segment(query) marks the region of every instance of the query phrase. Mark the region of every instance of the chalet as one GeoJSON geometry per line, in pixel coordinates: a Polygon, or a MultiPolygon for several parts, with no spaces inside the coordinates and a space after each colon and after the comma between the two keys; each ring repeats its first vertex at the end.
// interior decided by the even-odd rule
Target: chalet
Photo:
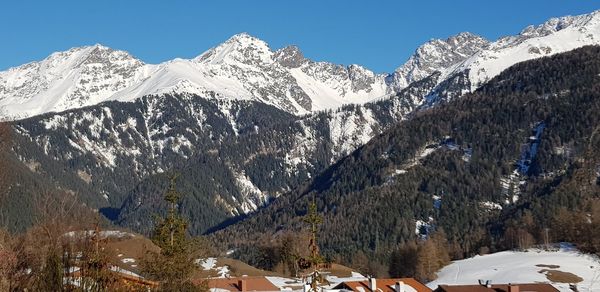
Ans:
{"type": "Polygon", "coordinates": [[[335,286],[332,290],[361,292],[431,292],[432,290],[423,284],[412,278],[383,279],[368,278],[370,279],[359,281],[350,281],[342,282],[335,286]]]}
{"type": "Polygon", "coordinates": [[[279,291],[281,290],[265,277],[239,277],[235,278],[212,278],[207,280],[207,284],[210,291],[217,291],[221,292],[230,291],[264,291],[262,292],[271,291],[279,291]]]}
{"type": "Polygon", "coordinates": [[[484,284],[476,285],[439,285],[437,289],[434,290],[434,292],[559,292],[559,290],[549,284],[541,283],[513,284],[496,284],[492,285],[488,283],[484,284]]]}
{"type": "MultiPolygon", "coordinates": [[[[109,270],[122,285],[129,288],[134,289],[145,289],[154,288],[158,287],[159,283],[157,282],[148,280],[143,277],[132,272],[127,270],[122,269],[116,266],[111,266],[109,270]]],[[[79,287],[82,281],[85,276],[81,272],[81,270],[77,267],[73,267],[68,271],[64,281],[71,286],[75,287],[79,287]]]]}

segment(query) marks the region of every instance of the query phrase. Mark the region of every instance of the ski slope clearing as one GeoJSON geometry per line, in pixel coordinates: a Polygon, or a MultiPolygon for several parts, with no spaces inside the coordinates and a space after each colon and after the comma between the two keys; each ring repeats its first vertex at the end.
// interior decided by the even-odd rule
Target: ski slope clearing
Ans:
{"type": "Polygon", "coordinates": [[[427,284],[430,288],[435,288],[440,284],[477,284],[479,279],[490,280],[494,283],[523,283],[542,282],[551,284],[561,291],[571,291],[568,284],[576,284],[579,291],[600,291],[600,262],[597,257],[583,254],[573,248],[563,244],[557,251],[547,251],[536,249],[530,249],[526,251],[507,251],[455,261],[438,272],[438,279],[427,284]]]}

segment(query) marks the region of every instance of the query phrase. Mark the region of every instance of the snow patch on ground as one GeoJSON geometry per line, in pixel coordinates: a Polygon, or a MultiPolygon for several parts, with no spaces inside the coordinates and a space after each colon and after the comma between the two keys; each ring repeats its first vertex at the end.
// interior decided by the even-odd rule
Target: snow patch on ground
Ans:
{"type": "Polygon", "coordinates": [[[421,236],[425,237],[428,235],[429,231],[433,224],[434,219],[431,217],[429,217],[428,220],[429,221],[421,220],[420,219],[415,221],[415,234],[421,236]]]}
{"type": "Polygon", "coordinates": [[[124,263],[135,263],[136,261],[135,259],[131,258],[123,258],[121,261],[124,263]]]}
{"type": "Polygon", "coordinates": [[[217,271],[218,277],[221,278],[225,278],[230,276],[230,269],[228,265],[218,266],[217,263],[218,263],[217,258],[211,257],[204,259],[196,259],[195,263],[200,266],[203,270],[208,271],[214,270],[217,271]]]}
{"type": "Polygon", "coordinates": [[[196,260],[196,264],[199,264],[203,269],[204,270],[209,270],[213,269],[216,266],[217,260],[218,259],[214,258],[210,257],[210,258],[196,260]]]}
{"type": "Polygon", "coordinates": [[[435,209],[439,209],[441,207],[442,201],[442,196],[436,195],[434,195],[436,194],[432,195],[433,205],[435,209]]]}
{"type": "Polygon", "coordinates": [[[224,278],[229,277],[230,270],[228,266],[224,266],[220,267],[216,267],[218,268],[216,269],[219,276],[219,278],[224,278]]]}
{"type": "Polygon", "coordinates": [[[502,210],[502,206],[500,204],[488,201],[483,201],[485,202],[480,202],[480,205],[484,208],[490,210],[502,210]]]}
{"type": "Polygon", "coordinates": [[[580,291],[600,291],[600,263],[597,257],[583,254],[567,246],[563,246],[558,251],[547,251],[536,249],[531,249],[524,252],[516,251],[507,251],[455,261],[438,272],[438,279],[427,284],[430,288],[435,288],[441,284],[477,284],[479,279],[490,280],[495,284],[510,283],[524,283],[541,282],[550,283],[561,291],[571,291],[568,283],[551,283],[541,271],[549,268],[536,265],[555,265],[560,267],[551,269],[574,274],[584,279],[577,285],[580,291]]]}

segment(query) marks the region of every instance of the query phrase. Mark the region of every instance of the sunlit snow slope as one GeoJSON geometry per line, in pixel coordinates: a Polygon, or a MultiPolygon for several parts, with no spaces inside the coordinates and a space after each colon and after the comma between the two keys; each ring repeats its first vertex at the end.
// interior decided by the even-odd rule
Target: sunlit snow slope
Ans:
{"type": "Polygon", "coordinates": [[[540,282],[549,283],[561,291],[570,291],[569,283],[553,282],[546,276],[554,271],[569,273],[581,278],[581,282],[575,283],[580,291],[600,291],[600,263],[596,257],[582,254],[567,245],[563,245],[558,251],[547,251],[535,249],[531,249],[524,252],[514,251],[507,251],[456,261],[442,269],[438,274],[438,279],[427,284],[430,288],[434,288],[441,284],[478,284],[478,280],[491,280],[493,284],[522,283],[531,283],[540,282]]]}

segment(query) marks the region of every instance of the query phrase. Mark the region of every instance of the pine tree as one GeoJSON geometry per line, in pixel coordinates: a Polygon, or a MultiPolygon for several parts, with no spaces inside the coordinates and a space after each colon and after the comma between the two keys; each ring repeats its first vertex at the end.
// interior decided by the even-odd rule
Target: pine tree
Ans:
{"type": "Polygon", "coordinates": [[[418,260],[418,256],[417,254],[418,248],[416,244],[411,242],[402,246],[398,249],[392,252],[390,259],[389,267],[388,272],[390,276],[395,278],[402,277],[415,277],[415,271],[417,264],[418,260]]]}
{"type": "Polygon", "coordinates": [[[169,189],[165,195],[165,201],[169,204],[167,216],[161,220],[155,228],[152,240],[160,247],[165,255],[175,255],[183,252],[189,242],[185,234],[187,226],[187,222],[177,213],[177,204],[181,195],[176,189],[175,183],[177,176],[172,176],[169,189]]]}
{"type": "Polygon", "coordinates": [[[310,236],[309,247],[310,255],[308,261],[312,270],[311,275],[310,273],[311,282],[310,284],[311,290],[316,292],[318,287],[320,283],[324,282],[323,277],[319,271],[320,265],[324,263],[324,258],[320,255],[317,241],[318,227],[323,222],[323,218],[318,214],[317,210],[317,206],[314,197],[313,202],[309,205],[309,209],[307,214],[303,220],[310,225],[310,236]]]}
{"type": "Polygon", "coordinates": [[[0,122],[0,149],[2,149],[6,147],[10,144],[11,138],[11,129],[8,123],[4,122],[0,122]]]}
{"type": "Polygon", "coordinates": [[[169,204],[167,215],[160,219],[153,232],[152,241],[161,249],[159,253],[148,251],[141,263],[143,272],[160,283],[159,291],[202,291],[203,287],[194,285],[191,281],[191,276],[197,268],[192,257],[194,244],[192,240],[188,239],[186,235],[187,223],[177,212],[177,203],[179,202],[181,195],[176,189],[176,180],[177,176],[172,176],[170,182],[170,186],[164,197],[165,201],[169,204]]]}

